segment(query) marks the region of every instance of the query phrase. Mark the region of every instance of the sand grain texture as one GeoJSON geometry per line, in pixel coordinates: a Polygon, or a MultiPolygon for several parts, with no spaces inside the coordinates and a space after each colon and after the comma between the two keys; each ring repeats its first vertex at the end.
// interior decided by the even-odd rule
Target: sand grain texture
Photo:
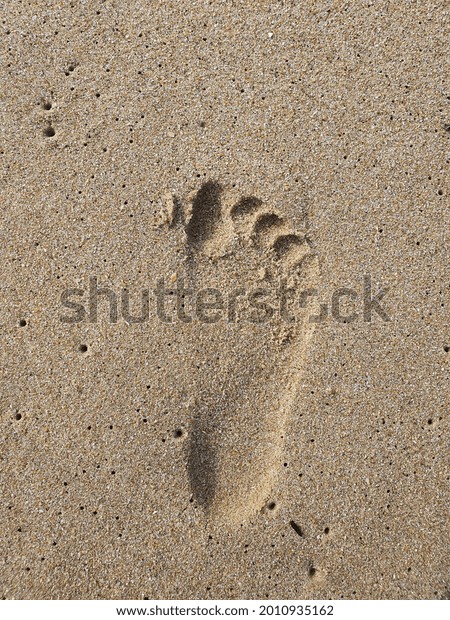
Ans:
{"type": "Polygon", "coordinates": [[[445,2],[127,2],[34,2],[5,2],[0,28],[1,174],[1,234],[0,595],[5,598],[232,598],[448,598],[448,554],[448,217],[449,107],[448,7],[445,2]],[[258,287],[285,277],[295,296],[303,287],[318,288],[317,302],[328,307],[322,323],[161,321],[155,314],[153,289],[162,276],[166,284],[213,288],[258,287]],[[60,319],[75,312],[61,306],[61,295],[69,288],[87,292],[93,277],[117,296],[118,316],[111,315],[111,294],[101,293],[96,321],[65,322],[60,319]],[[386,291],[381,303],[391,320],[364,320],[363,295],[369,276],[372,293],[386,291]],[[122,312],[123,287],[129,291],[130,315],[139,315],[140,291],[149,288],[150,319],[140,324],[122,312]],[[353,289],[358,297],[341,300],[341,317],[356,312],[356,320],[339,320],[330,315],[334,290],[353,289]]]}

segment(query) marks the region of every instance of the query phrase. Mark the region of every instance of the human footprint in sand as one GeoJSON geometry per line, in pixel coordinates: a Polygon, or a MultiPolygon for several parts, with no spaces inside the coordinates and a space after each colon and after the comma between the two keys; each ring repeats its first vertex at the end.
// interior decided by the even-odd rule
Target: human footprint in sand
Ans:
{"type": "Polygon", "coordinates": [[[170,216],[165,227],[168,235],[178,235],[184,269],[185,294],[181,296],[187,302],[188,292],[197,291],[196,317],[189,317],[184,304],[178,310],[183,312],[178,347],[186,358],[190,404],[186,443],[186,461],[193,496],[210,520],[232,523],[241,523],[265,505],[271,494],[283,453],[285,427],[299,383],[305,352],[315,326],[306,310],[295,316],[290,313],[289,302],[305,300],[308,291],[316,286],[319,276],[318,258],[306,236],[293,231],[283,217],[254,197],[229,196],[217,182],[208,181],[193,195],[185,208],[175,196],[170,198],[170,216]]]}

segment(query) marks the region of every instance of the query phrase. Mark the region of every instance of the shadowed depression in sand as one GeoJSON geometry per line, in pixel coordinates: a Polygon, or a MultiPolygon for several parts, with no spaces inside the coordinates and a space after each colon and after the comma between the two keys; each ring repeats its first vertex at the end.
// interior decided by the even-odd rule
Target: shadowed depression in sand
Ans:
{"type": "MultiPolygon", "coordinates": [[[[263,506],[272,488],[282,451],[286,420],[299,378],[302,357],[312,332],[312,325],[305,319],[304,324],[284,327],[281,318],[263,329],[246,328],[239,324],[226,326],[226,337],[203,324],[185,334],[192,349],[192,355],[202,364],[207,360],[209,374],[198,372],[193,381],[195,405],[192,414],[187,453],[189,475],[194,496],[207,513],[215,518],[239,522],[263,506]]],[[[189,280],[197,287],[224,283],[250,287],[254,283],[288,277],[291,289],[316,286],[319,274],[318,259],[305,237],[293,233],[288,224],[277,214],[265,211],[261,201],[253,197],[238,198],[235,202],[222,198],[223,190],[218,182],[208,181],[193,195],[188,224],[182,226],[183,217],[175,210],[183,208],[174,197],[173,221],[169,223],[167,234],[179,234],[185,244],[186,264],[189,280]],[[179,217],[181,221],[178,227],[172,225],[179,217]]]]}

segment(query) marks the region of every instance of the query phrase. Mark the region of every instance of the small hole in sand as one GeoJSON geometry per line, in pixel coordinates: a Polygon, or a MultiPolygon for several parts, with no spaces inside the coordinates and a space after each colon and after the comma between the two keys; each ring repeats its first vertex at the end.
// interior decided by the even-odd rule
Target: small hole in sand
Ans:
{"type": "Polygon", "coordinates": [[[52,104],[49,102],[44,102],[42,105],[42,107],[43,109],[48,111],[49,110],[52,108],[52,104]]]}
{"type": "Polygon", "coordinates": [[[25,319],[21,319],[19,322],[19,326],[21,327],[25,327],[27,324],[26,320],[25,319]]]}
{"type": "Polygon", "coordinates": [[[276,503],[272,501],[273,502],[269,502],[267,505],[268,510],[271,511],[275,510],[276,506],[276,503]]]}
{"type": "Polygon", "coordinates": [[[447,345],[446,345],[443,347],[445,352],[448,353],[450,349],[450,347],[447,345]]]}
{"type": "Polygon", "coordinates": [[[308,571],[308,574],[311,578],[315,576],[317,571],[315,567],[311,566],[308,571]]]}
{"type": "Polygon", "coordinates": [[[432,418],[429,418],[427,421],[428,425],[432,425],[433,421],[432,418]]]}
{"type": "Polygon", "coordinates": [[[174,433],[175,438],[181,438],[183,436],[183,432],[182,429],[176,429],[174,433]]]}
{"type": "Polygon", "coordinates": [[[22,415],[20,413],[16,413],[15,415],[15,419],[19,421],[20,419],[21,421],[22,415]]]}
{"type": "Polygon", "coordinates": [[[43,133],[45,137],[51,137],[55,136],[55,132],[56,133],[53,127],[51,126],[49,126],[44,129],[43,133]]]}
{"type": "Polygon", "coordinates": [[[329,534],[330,530],[330,529],[329,527],[325,527],[324,529],[324,533],[327,534],[329,534]]]}
{"type": "Polygon", "coordinates": [[[88,350],[88,346],[86,344],[83,344],[79,345],[79,351],[82,353],[86,353],[88,350]]]}

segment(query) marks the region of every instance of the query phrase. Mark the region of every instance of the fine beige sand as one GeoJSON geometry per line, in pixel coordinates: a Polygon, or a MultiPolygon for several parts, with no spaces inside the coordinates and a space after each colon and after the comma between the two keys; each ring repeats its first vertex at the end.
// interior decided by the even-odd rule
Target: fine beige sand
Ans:
{"type": "Polygon", "coordinates": [[[448,44],[449,8],[447,2],[333,1],[223,2],[218,0],[49,2],[6,0],[1,20],[1,221],[0,596],[6,599],[440,599],[449,597],[448,534],[448,369],[449,347],[448,280],[450,88],[448,44]]]}

